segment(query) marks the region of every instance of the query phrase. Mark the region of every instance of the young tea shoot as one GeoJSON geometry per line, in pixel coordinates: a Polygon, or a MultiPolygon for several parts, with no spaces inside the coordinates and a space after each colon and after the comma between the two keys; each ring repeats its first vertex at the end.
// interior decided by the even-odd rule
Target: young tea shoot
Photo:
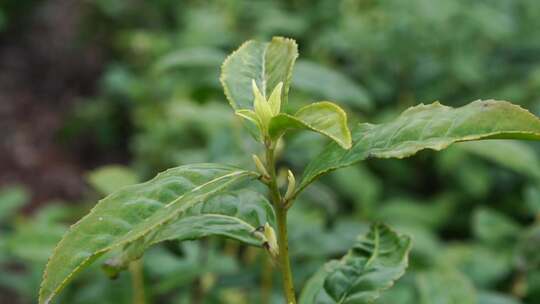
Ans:
{"type": "MultiPolygon", "coordinates": [[[[246,155],[246,159],[253,159],[255,170],[216,163],[192,164],[169,169],[146,182],[118,189],[98,202],[92,210],[69,229],[55,249],[46,266],[39,295],[39,303],[50,303],[75,276],[101,257],[107,255],[104,268],[112,276],[136,263],[150,246],[168,240],[184,241],[216,236],[226,237],[265,250],[274,267],[281,273],[283,293],[287,304],[297,304],[297,297],[290,260],[288,236],[287,215],[295,200],[311,183],[329,172],[372,158],[406,158],[424,149],[441,150],[457,142],[497,139],[540,140],[540,119],[523,109],[506,101],[479,100],[458,108],[447,107],[437,102],[408,109],[392,121],[381,124],[362,123],[350,127],[345,111],[332,101],[318,101],[304,106],[294,113],[285,112],[294,66],[298,53],[295,40],[275,36],[270,42],[247,41],[223,62],[221,80],[225,95],[235,114],[245,121],[245,126],[264,151],[263,155],[246,155]],[[286,141],[288,131],[302,130],[320,133],[332,142],[307,165],[302,174],[287,170],[287,184],[281,185],[277,181],[276,150],[279,141],[286,141]],[[261,183],[267,188],[267,192],[259,193],[256,183],[261,183]]],[[[360,235],[347,254],[339,260],[330,260],[317,271],[304,287],[298,298],[299,303],[371,303],[405,273],[411,248],[411,238],[395,231],[382,223],[375,223],[366,234],[360,235]]]]}

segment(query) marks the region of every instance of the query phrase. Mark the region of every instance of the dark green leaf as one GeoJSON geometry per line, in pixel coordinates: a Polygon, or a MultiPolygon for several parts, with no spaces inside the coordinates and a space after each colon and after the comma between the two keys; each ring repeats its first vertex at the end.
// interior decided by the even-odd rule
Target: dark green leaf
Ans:
{"type": "Polygon", "coordinates": [[[444,269],[440,268],[420,273],[417,276],[417,286],[420,298],[419,304],[476,304],[476,290],[469,280],[459,272],[449,269],[444,269]]]}
{"type": "Polygon", "coordinates": [[[307,284],[301,297],[301,304],[316,303],[321,293],[326,293],[335,303],[354,304],[371,303],[380,296],[381,291],[391,287],[397,279],[403,275],[408,264],[408,255],[411,248],[411,241],[409,237],[398,234],[383,224],[374,224],[366,235],[361,236],[348,254],[338,261],[331,261],[323,266],[307,284]]]}
{"type": "Polygon", "coordinates": [[[519,268],[523,270],[540,270],[540,255],[538,254],[540,251],[540,223],[536,223],[527,229],[520,237],[520,239],[516,249],[517,252],[516,257],[516,263],[519,268]]]}
{"type": "Polygon", "coordinates": [[[520,107],[504,101],[487,100],[474,102],[459,108],[453,108],[441,105],[437,102],[429,105],[419,105],[405,111],[394,121],[377,125],[364,123],[353,129],[353,147],[349,150],[343,150],[336,144],[330,144],[320,155],[310,162],[304,173],[301,183],[297,191],[300,191],[318,177],[330,171],[351,165],[368,158],[405,158],[425,149],[441,150],[456,142],[489,139],[519,139],[540,140],[540,119],[520,107]]]}
{"type": "Polygon", "coordinates": [[[449,266],[460,271],[468,277],[473,282],[475,286],[485,287],[486,288],[495,286],[502,281],[508,276],[512,269],[512,261],[511,257],[510,246],[502,245],[499,250],[477,244],[451,244],[444,249],[438,252],[437,256],[442,264],[449,266]]]}
{"type": "MultiPolygon", "coordinates": [[[[334,260],[327,263],[320,268],[306,283],[303,289],[299,299],[299,304],[315,304],[322,303],[321,299],[317,300],[322,296],[320,294],[324,292],[323,288],[325,280],[332,271],[332,270],[336,268],[339,262],[334,260]]],[[[330,299],[325,300],[330,302],[330,299]]]]}
{"type": "Polygon", "coordinates": [[[487,159],[522,174],[538,179],[540,179],[540,161],[535,150],[525,143],[511,140],[490,140],[492,141],[478,142],[467,142],[457,145],[459,148],[487,159]]]}
{"type": "Polygon", "coordinates": [[[521,228],[518,223],[515,222],[504,214],[498,212],[487,208],[478,208],[473,215],[473,230],[475,237],[484,242],[490,244],[502,246],[504,247],[516,241],[520,232],[521,228]]]}
{"type": "Polygon", "coordinates": [[[520,304],[522,303],[518,300],[512,297],[502,294],[494,292],[489,292],[485,291],[483,292],[479,292],[478,295],[478,304],[520,304]]]}

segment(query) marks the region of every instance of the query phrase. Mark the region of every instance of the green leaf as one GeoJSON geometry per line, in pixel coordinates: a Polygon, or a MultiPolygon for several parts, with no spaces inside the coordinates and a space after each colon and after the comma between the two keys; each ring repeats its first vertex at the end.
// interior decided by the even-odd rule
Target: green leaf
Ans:
{"type": "Polygon", "coordinates": [[[531,269],[536,270],[540,269],[540,255],[537,253],[540,252],[540,223],[536,223],[529,227],[525,230],[520,237],[518,245],[516,247],[516,263],[518,268],[523,271],[527,269],[531,269]]]}
{"type": "Polygon", "coordinates": [[[223,62],[225,55],[221,50],[213,48],[198,47],[196,48],[190,48],[178,50],[165,55],[161,58],[159,60],[153,67],[156,72],[163,72],[178,68],[189,67],[218,67],[223,62]]]}
{"type": "Polygon", "coordinates": [[[382,224],[374,224],[366,235],[361,236],[351,250],[339,261],[335,260],[325,264],[306,285],[300,299],[300,304],[318,303],[317,299],[326,295],[333,299],[333,303],[353,304],[371,303],[379,297],[382,291],[391,287],[397,279],[403,275],[408,264],[408,255],[411,248],[411,239],[407,236],[399,235],[387,226],[382,224]]]}
{"type": "Polygon", "coordinates": [[[372,109],[372,103],[365,89],[343,74],[337,71],[314,62],[306,60],[299,60],[295,68],[295,72],[293,76],[293,81],[295,88],[304,91],[322,99],[338,100],[350,106],[362,109],[372,109]]]}
{"type": "Polygon", "coordinates": [[[477,303],[476,296],[476,290],[470,281],[463,275],[457,271],[445,268],[441,268],[419,273],[416,278],[417,280],[417,287],[420,299],[419,304],[475,304],[477,303]]]}
{"type": "Polygon", "coordinates": [[[256,246],[262,246],[261,239],[253,234],[253,230],[267,223],[275,227],[275,216],[273,208],[265,197],[259,193],[254,191],[244,189],[221,193],[213,197],[201,204],[199,204],[190,209],[177,221],[159,231],[156,237],[156,242],[173,239],[180,240],[188,240],[197,239],[213,235],[222,236],[238,240],[245,243],[256,246]]]}
{"type": "Polygon", "coordinates": [[[490,291],[483,291],[478,293],[478,304],[521,304],[522,302],[514,298],[507,295],[490,291]]]}
{"type": "Polygon", "coordinates": [[[518,238],[522,228],[515,221],[504,214],[488,208],[481,207],[475,210],[473,217],[473,231],[476,238],[485,243],[488,244],[496,245],[505,247],[515,243],[518,238]]]}
{"type": "Polygon", "coordinates": [[[29,198],[29,195],[27,191],[24,187],[17,185],[7,186],[0,188],[0,223],[11,218],[16,214],[18,209],[28,202],[29,198]]]}
{"type": "Polygon", "coordinates": [[[197,204],[180,215],[178,219],[160,229],[149,243],[144,242],[134,243],[124,250],[120,255],[108,260],[105,265],[105,269],[110,276],[115,277],[119,271],[124,270],[132,260],[138,259],[150,245],[167,240],[176,240],[181,241],[198,239],[210,236],[221,236],[233,239],[255,246],[261,246],[267,241],[262,234],[254,234],[255,229],[268,223],[275,226],[275,215],[272,207],[264,196],[254,191],[245,189],[219,193],[203,203],[197,204]]]}
{"type": "Polygon", "coordinates": [[[347,115],[339,106],[330,102],[324,101],[308,105],[302,108],[293,116],[288,114],[282,113],[272,118],[270,122],[269,133],[272,138],[276,139],[283,135],[289,129],[308,129],[324,135],[332,139],[343,148],[347,149],[351,147],[351,135],[347,123],[347,115]]]}
{"type": "Polygon", "coordinates": [[[517,172],[540,180],[540,160],[535,150],[530,146],[525,143],[511,140],[493,140],[485,142],[466,142],[456,146],[466,151],[487,159],[517,172]],[[513,157],[508,157],[510,155],[513,157]]]}
{"type": "Polygon", "coordinates": [[[140,181],[139,180],[138,176],[131,170],[128,167],[116,165],[112,165],[99,168],[89,173],[87,177],[88,181],[91,185],[94,188],[104,195],[110,194],[122,187],[134,184],[140,181]]]}
{"type": "Polygon", "coordinates": [[[252,109],[253,96],[252,89],[252,80],[254,80],[266,99],[270,96],[272,90],[281,82],[283,82],[283,88],[281,98],[283,105],[286,104],[292,73],[292,69],[298,54],[296,42],[291,39],[280,37],[274,37],[271,42],[261,42],[250,40],[245,43],[225,60],[222,67],[222,71],[220,79],[224,88],[225,94],[230,104],[235,110],[242,109],[252,109]]]}
{"type": "Polygon", "coordinates": [[[524,109],[505,101],[486,100],[473,102],[463,107],[455,108],[444,106],[436,102],[429,105],[419,105],[405,111],[394,121],[377,125],[365,123],[359,125],[353,129],[353,144],[351,150],[344,150],[335,144],[330,144],[320,155],[310,162],[305,171],[298,192],[303,189],[318,177],[330,171],[351,165],[368,158],[405,158],[425,149],[441,150],[456,142],[490,139],[519,139],[540,140],[540,119],[524,109]]]}
{"type": "Polygon", "coordinates": [[[49,303],[54,296],[71,280],[74,275],[85,268],[103,254],[115,249],[119,249],[133,242],[151,244],[160,231],[173,223],[180,216],[212,196],[240,182],[258,177],[256,173],[242,170],[235,167],[215,164],[198,164],[173,168],[159,174],[153,179],[145,183],[126,187],[108,196],[99,202],[88,215],[72,226],[57,246],[46,267],[40,291],[39,303],[49,303]]]}
{"type": "Polygon", "coordinates": [[[502,281],[511,273],[512,267],[512,254],[513,246],[509,244],[502,244],[498,247],[487,247],[476,243],[468,244],[452,243],[437,253],[440,263],[452,268],[459,270],[469,278],[475,286],[488,288],[492,288],[502,281]]]}
{"type": "Polygon", "coordinates": [[[323,288],[325,280],[332,271],[332,270],[336,268],[340,261],[333,260],[323,265],[306,283],[303,289],[299,299],[299,304],[313,304],[322,302],[317,298],[321,298],[320,293],[324,293],[323,288]]]}

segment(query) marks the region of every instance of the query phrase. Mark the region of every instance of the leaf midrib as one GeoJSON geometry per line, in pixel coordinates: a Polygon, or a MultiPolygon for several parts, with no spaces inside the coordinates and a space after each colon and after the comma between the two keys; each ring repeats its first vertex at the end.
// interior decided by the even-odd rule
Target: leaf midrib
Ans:
{"type": "MultiPolygon", "coordinates": [[[[370,257],[366,262],[364,266],[364,270],[368,270],[367,269],[374,260],[378,257],[380,249],[380,230],[378,226],[374,226],[374,243],[372,252],[370,257]]],[[[361,275],[360,277],[353,281],[353,283],[346,290],[344,294],[338,303],[340,304],[345,303],[346,299],[347,300],[351,290],[363,277],[361,275]]]]}
{"type": "MultiPolygon", "coordinates": [[[[147,229],[139,235],[133,236],[129,238],[93,252],[91,255],[86,258],[65,277],[64,280],[53,289],[47,299],[42,299],[43,295],[43,283],[40,288],[40,296],[39,303],[49,303],[52,298],[61,290],[70,279],[90,261],[94,258],[111,250],[120,246],[131,243],[147,235],[152,231],[185,211],[188,207],[184,206],[147,229]]],[[[250,174],[256,176],[259,174],[250,171],[238,170],[218,177],[211,180],[190,190],[190,191],[183,194],[162,208],[166,208],[176,203],[177,203],[187,195],[201,189],[202,187],[207,186],[224,178],[242,174],[243,173],[247,175],[250,174]]],[[[79,223],[83,221],[84,219],[93,215],[95,208],[90,213],[81,219],[79,223]]],[[[217,190],[211,192],[199,195],[202,197],[210,195],[216,192],[217,190]]],[[[46,281],[45,279],[48,275],[48,270],[46,269],[42,282],[46,281]]],[[[56,255],[56,251],[60,245],[60,243],[56,247],[51,257],[56,255]]],[[[222,186],[225,186],[236,180],[232,180],[222,186]]],[[[194,204],[190,204],[189,207],[195,206],[194,204]]],[[[199,198],[196,202],[202,202],[199,198]]]]}

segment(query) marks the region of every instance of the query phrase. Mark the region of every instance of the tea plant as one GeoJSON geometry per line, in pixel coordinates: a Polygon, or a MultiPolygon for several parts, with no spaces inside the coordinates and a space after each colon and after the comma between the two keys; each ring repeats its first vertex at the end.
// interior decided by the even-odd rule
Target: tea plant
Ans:
{"type": "MultiPolygon", "coordinates": [[[[49,303],[69,282],[73,277],[105,254],[113,254],[105,263],[107,273],[113,276],[141,258],[145,250],[154,244],[168,240],[190,240],[213,236],[227,237],[247,244],[264,248],[281,274],[286,303],[297,303],[289,254],[287,214],[302,191],[321,176],[370,158],[406,158],[424,149],[441,150],[456,142],[490,139],[517,139],[540,140],[540,119],[523,109],[506,101],[480,100],[458,108],[446,107],[437,102],[427,105],[422,104],[408,109],[393,121],[381,124],[362,123],[349,129],[346,113],[336,104],[326,101],[309,104],[292,114],[285,111],[295,61],[298,55],[295,40],[277,37],[268,42],[248,41],[226,59],[222,67],[221,83],[231,106],[263,149],[262,155],[252,155],[256,171],[215,163],[187,165],[169,169],[147,182],[122,188],[101,200],[88,215],[72,226],[57,246],[46,267],[39,296],[39,303],[49,303]],[[324,135],[333,141],[307,166],[298,182],[293,171],[287,171],[287,184],[283,187],[277,175],[277,160],[285,135],[293,130],[309,130],[324,135]],[[257,182],[266,186],[268,199],[258,191],[257,182]]],[[[371,303],[405,273],[412,239],[396,232],[381,222],[371,225],[369,232],[359,237],[348,253],[342,259],[329,261],[309,280],[300,295],[299,303],[371,303]]]]}

